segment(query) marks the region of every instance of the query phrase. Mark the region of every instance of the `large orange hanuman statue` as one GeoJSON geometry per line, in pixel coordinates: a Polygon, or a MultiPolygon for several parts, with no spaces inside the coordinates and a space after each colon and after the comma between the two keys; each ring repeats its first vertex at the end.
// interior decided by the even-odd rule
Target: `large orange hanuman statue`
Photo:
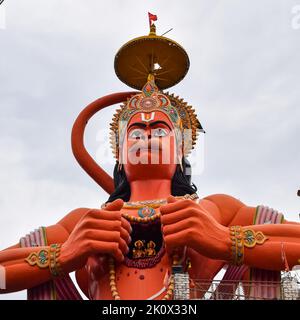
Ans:
{"type": "MultiPolygon", "coordinates": [[[[19,243],[0,252],[0,294],[28,289],[28,299],[82,299],[68,274],[75,271],[78,285],[89,299],[176,299],[176,281],[184,280],[187,287],[185,298],[202,298],[203,293],[196,290],[198,278],[205,280],[208,288],[217,273],[226,266],[226,271],[220,287],[228,281],[235,283],[250,281],[258,283],[270,282],[280,284],[280,271],[298,264],[300,257],[300,224],[286,221],[281,213],[264,206],[250,207],[229,195],[217,194],[198,199],[196,186],[191,182],[191,169],[187,158],[195,143],[198,132],[203,131],[194,110],[181,99],[162,91],[183,79],[189,67],[189,59],[184,49],[174,41],[165,37],[156,35],[155,25],[151,24],[150,35],[131,40],[120,49],[115,58],[115,69],[118,77],[130,86],[141,91],[111,94],[94,101],[83,110],[75,122],[72,133],[73,153],[84,170],[110,195],[108,201],[97,209],[79,208],[72,211],[54,225],[40,228],[21,238],[19,243]],[[94,161],[85,149],[83,141],[85,127],[89,119],[99,110],[117,103],[122,103],[111,124],[111,141],[116,160],[113,179],[94,161]]],[[[259,290],[259,296],[250,288],[247,294],[261,298],[273,299],[277,297],[276,287],[266,290],[259,290]]]]}

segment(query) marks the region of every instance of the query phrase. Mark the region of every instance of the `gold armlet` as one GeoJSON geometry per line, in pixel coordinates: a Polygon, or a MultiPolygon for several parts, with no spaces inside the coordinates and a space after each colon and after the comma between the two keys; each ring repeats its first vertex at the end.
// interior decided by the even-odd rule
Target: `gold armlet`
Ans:
{"type": "Polygon", "coordinates": [[[49,248],[45,249],[41,249],[40,251],[36,252],[32,252],[25,260],[29,265],[33,266],[37,265],[38,267],[43,269],[45,268],[49,268],[51,275],[54,277],[62,276],[63,272],[59,262],[59,258],[61,246],[61,244],[51,244],[49,248]]]}
{"type": "Polygon", "coordinates": [[[256,232],[251,229],[244,229],[240,226],[232,226],[230,228],[231,250],[231,262],[236,265],[242,265],[244,260],[244,247],[250,248],[254,248],[256,244],[262,245],[268,238],[260,231],[256,232]]]}

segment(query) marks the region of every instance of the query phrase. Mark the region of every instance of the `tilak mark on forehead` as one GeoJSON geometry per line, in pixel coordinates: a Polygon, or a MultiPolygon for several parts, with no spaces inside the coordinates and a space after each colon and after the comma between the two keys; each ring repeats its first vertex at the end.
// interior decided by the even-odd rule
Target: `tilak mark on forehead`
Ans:
{"type": "Polygon", "coordinates": [[[195,145],[199,131],[204,131],[196,116],[194,109],[181,99],[167,93],[162,93],[157,87],[153,79],[147,82],[140,93],[133,96],[125,103],[121,107],[114,116],[111,125],[112,130],[110,139],[115,156],[118,160],[119,150],[120,146],[123,144],[128,123],[135,114],[140,113],[142,121],[147,122],[152,121],[155,116],[157,111],[163,112],[174,126],[175,135],[178,136],[178,140],[180,140],[180,135],[182,136],[186,135],[185,129],[190,131],[189,136],[191,137],[184,145],[184,154],[187,155],[195,145]]]}

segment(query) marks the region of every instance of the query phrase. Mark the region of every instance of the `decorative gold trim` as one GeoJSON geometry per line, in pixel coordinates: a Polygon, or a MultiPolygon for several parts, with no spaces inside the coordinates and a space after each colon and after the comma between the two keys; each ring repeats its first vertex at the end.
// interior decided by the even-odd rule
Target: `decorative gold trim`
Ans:
{"type": "Polygon", "coordinates": [[[39,250],[38,252],[33,252],[24,260],[31,266],[35,266],[36,264],[39,268],[44,269],[49,267],[50,272],[53,277],[63,276],[63,272],[60,264],[58,260],[60,253],[61,245],[59,244],[51,244],[49,248],[39,250]]]}
{"type": "MultiPolygon", "coordinates": [[[[158,208],[163,205],[167,204],[167,199],[156,199],[152,200],[147,200],[131,202],[125,202],[123,206],[123,209],[139,209],[145,207],[158,208]]],[[[194,200],[199,199],[198,195],[195,193],[193,194],[187,194],[183,196],[173,196],[177,199],[185,199],[194,200]]],[[[108,203],[105,203],[101,205],[102,210],[103,208],[104,210],[107,204],[108,203]]]]}
{"type": "Polygon", "coordinates": [[[233,226],[231,227],[230,228],[231,248],[231,261],[234,265],[238,265],[239,266],[243,264],[244,258],[244,243],[242,233],[242,227],[240,226],[233,226]]]}
{"type": "Polygon", "coordinates": [[[231,252],[231,262],[236,265],[242,265],[244,260],[244,248],[254,248],[257,244],[262,245],[268,239],[261,231],[257,231],[257,232],[252,229],[248,228],[243,229],[241,226],[230,226],[231,252]]]}
{"type": "Polygon", "coordinates": [[[37,265],[40,268],[48,268],[49,266],[50,261],[49,258],[49,250],[43,249],[39,250],[41,251],[36,252],[32,252],[25,260],[29,265],[33,266],[37,265]]]}
{"type": "MultiPolygon", "coordinates": [[[[168,204],[167,199],[157,199],[153,200],[148,200],[132,202],[125,202],[122,208],[122,209],[133,210],[143,208],[147,206],[153,208],[158,208],[163,205],[168,204]]],[[[123,217],[130,222],[137,223],[147,223],[160,219],[161,215],[160,213],[157,213],[151,216],[142,218],[143,217],[138,217],[130,215],[126,213],[122,213],[122,217],[123,217]]],[[[175,196],[176,199],[185,199],[194,200],[199,199],[198,195],[195,193],[191,195],[187,194],[183,196],[175,196]]],[[[101,205],[102,210],[106,208],[107,203],[105,203],[101,205]]]]}
{"type": "Polygon", "coordinates": [[[182,145],[183,142],[183,151],[185,156],[187,156],[195,146],[198,134],[204,131],[196,115],[195,110],[182,99],[177,96],[159,91],[154,81],[155,80],[149,80],[143,88],[141,93],[135,95],[122,104],[113,117],[110,127],[110,141],[114,156],[119,160],[119,146],[122,145],[126,132],[126,127],[132,116],[141,111],[149,112],[158,111],[164,112],[169,118],[174,125],[176,138],[182,145]],[[150,107],[146,106],[145,102],[146,100],[150,107]]]}
{"type": "Polygon", "coordinates": [[[63,271],[60,264],[58,259],[60,255],[61,245],[62,244],[53,244],[51,245],[50,246],[50,261],[49,268],[52,275],[52,276],[56,277],[61,276],[63,275],[63,271]]]}
{"type": "Polygon", "coordinates": [[[243,229],[244,246],[248,248],[252,248],[257,244],[261,245],[262,244],[268,239],[261,231],[255,232],[254,230],[250,229],[245,229],[244,231],[243,229]]]}
{"type": "Polygon", "coordinates": [[[150,217],[141,218],[141,217],[132,216],[128,214],[124,213],[122,213],[122,217],[129,221],[129,222],[138,223],[148,223],[154,221],[158,219],[160,219],[161,215],[162,214],[158,213],[150,217]]]}
{"type": "MultiPolygon", "coordinates": [[[[141,208],[146,207],[156,208],[161,206],[167,204],[167,199],[155,199],[153,200],[147,200],[131,202],[125,202],[123,208],[130,209],[137,209],[141,208]]],[[[198,198],[198,196],[195,192],[194,194],[187,194],[183,196],[175,196],[176,199],[187,199],[194,200],[198,198]]]]}

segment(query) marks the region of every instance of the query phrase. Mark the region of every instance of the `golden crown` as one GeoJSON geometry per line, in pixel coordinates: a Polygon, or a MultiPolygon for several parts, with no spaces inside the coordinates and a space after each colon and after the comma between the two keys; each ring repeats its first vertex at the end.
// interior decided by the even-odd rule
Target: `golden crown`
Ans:
{"type": "Polygon", "coordinates": [[[156,28],[154,24],[150,23],[150,33],[146,36],[139,37],[129,41],[119,49],[116,55],[114,64],[116,73],[119,79],[128,85],[142,91],[128,99],[122,104],[113,117],[111,125],[110,140],[115,157],[119,160],[119,148],[122,144],[125,136],[128,121],[135,113],[143,111],[146,112],[158,110],[164,112],[169,118],[174,125],[176,139],[180,139],[183,144],[183,154],[187,156],[194,147],[199,132],[204,131],[196,115],[195,110],[182,99],[172,94],[162,92],[162,90],[170,87],[176,84],[182,80],[186,74],[190,65],[188,56],[185,50],[175,41],[165,37],[156,35],[156,28]]]}
{"type": "Polygon", "coordinates": [[[154,77],[150,76],[148,81],[144,86],[141,93],[135,95],[122,104],[113,117],[112,122],[110,125],[111,131],[110,136],[110,140],[114,155],[118,160],[119,156],[119,146],[123,143],[126,132],[127,125],[132,116],[138,112],[144,111],[145,112],[160,111],[165,113],[173,124],[174,126],[176,139],[179,141],[183,141],[183,149],[184,155],[188,155],[194,147],[199,132],[204,131],[196,115],[195,110],[182,99],[169,93],[162,93],[157,87],[154,81],[154,77]]]}

